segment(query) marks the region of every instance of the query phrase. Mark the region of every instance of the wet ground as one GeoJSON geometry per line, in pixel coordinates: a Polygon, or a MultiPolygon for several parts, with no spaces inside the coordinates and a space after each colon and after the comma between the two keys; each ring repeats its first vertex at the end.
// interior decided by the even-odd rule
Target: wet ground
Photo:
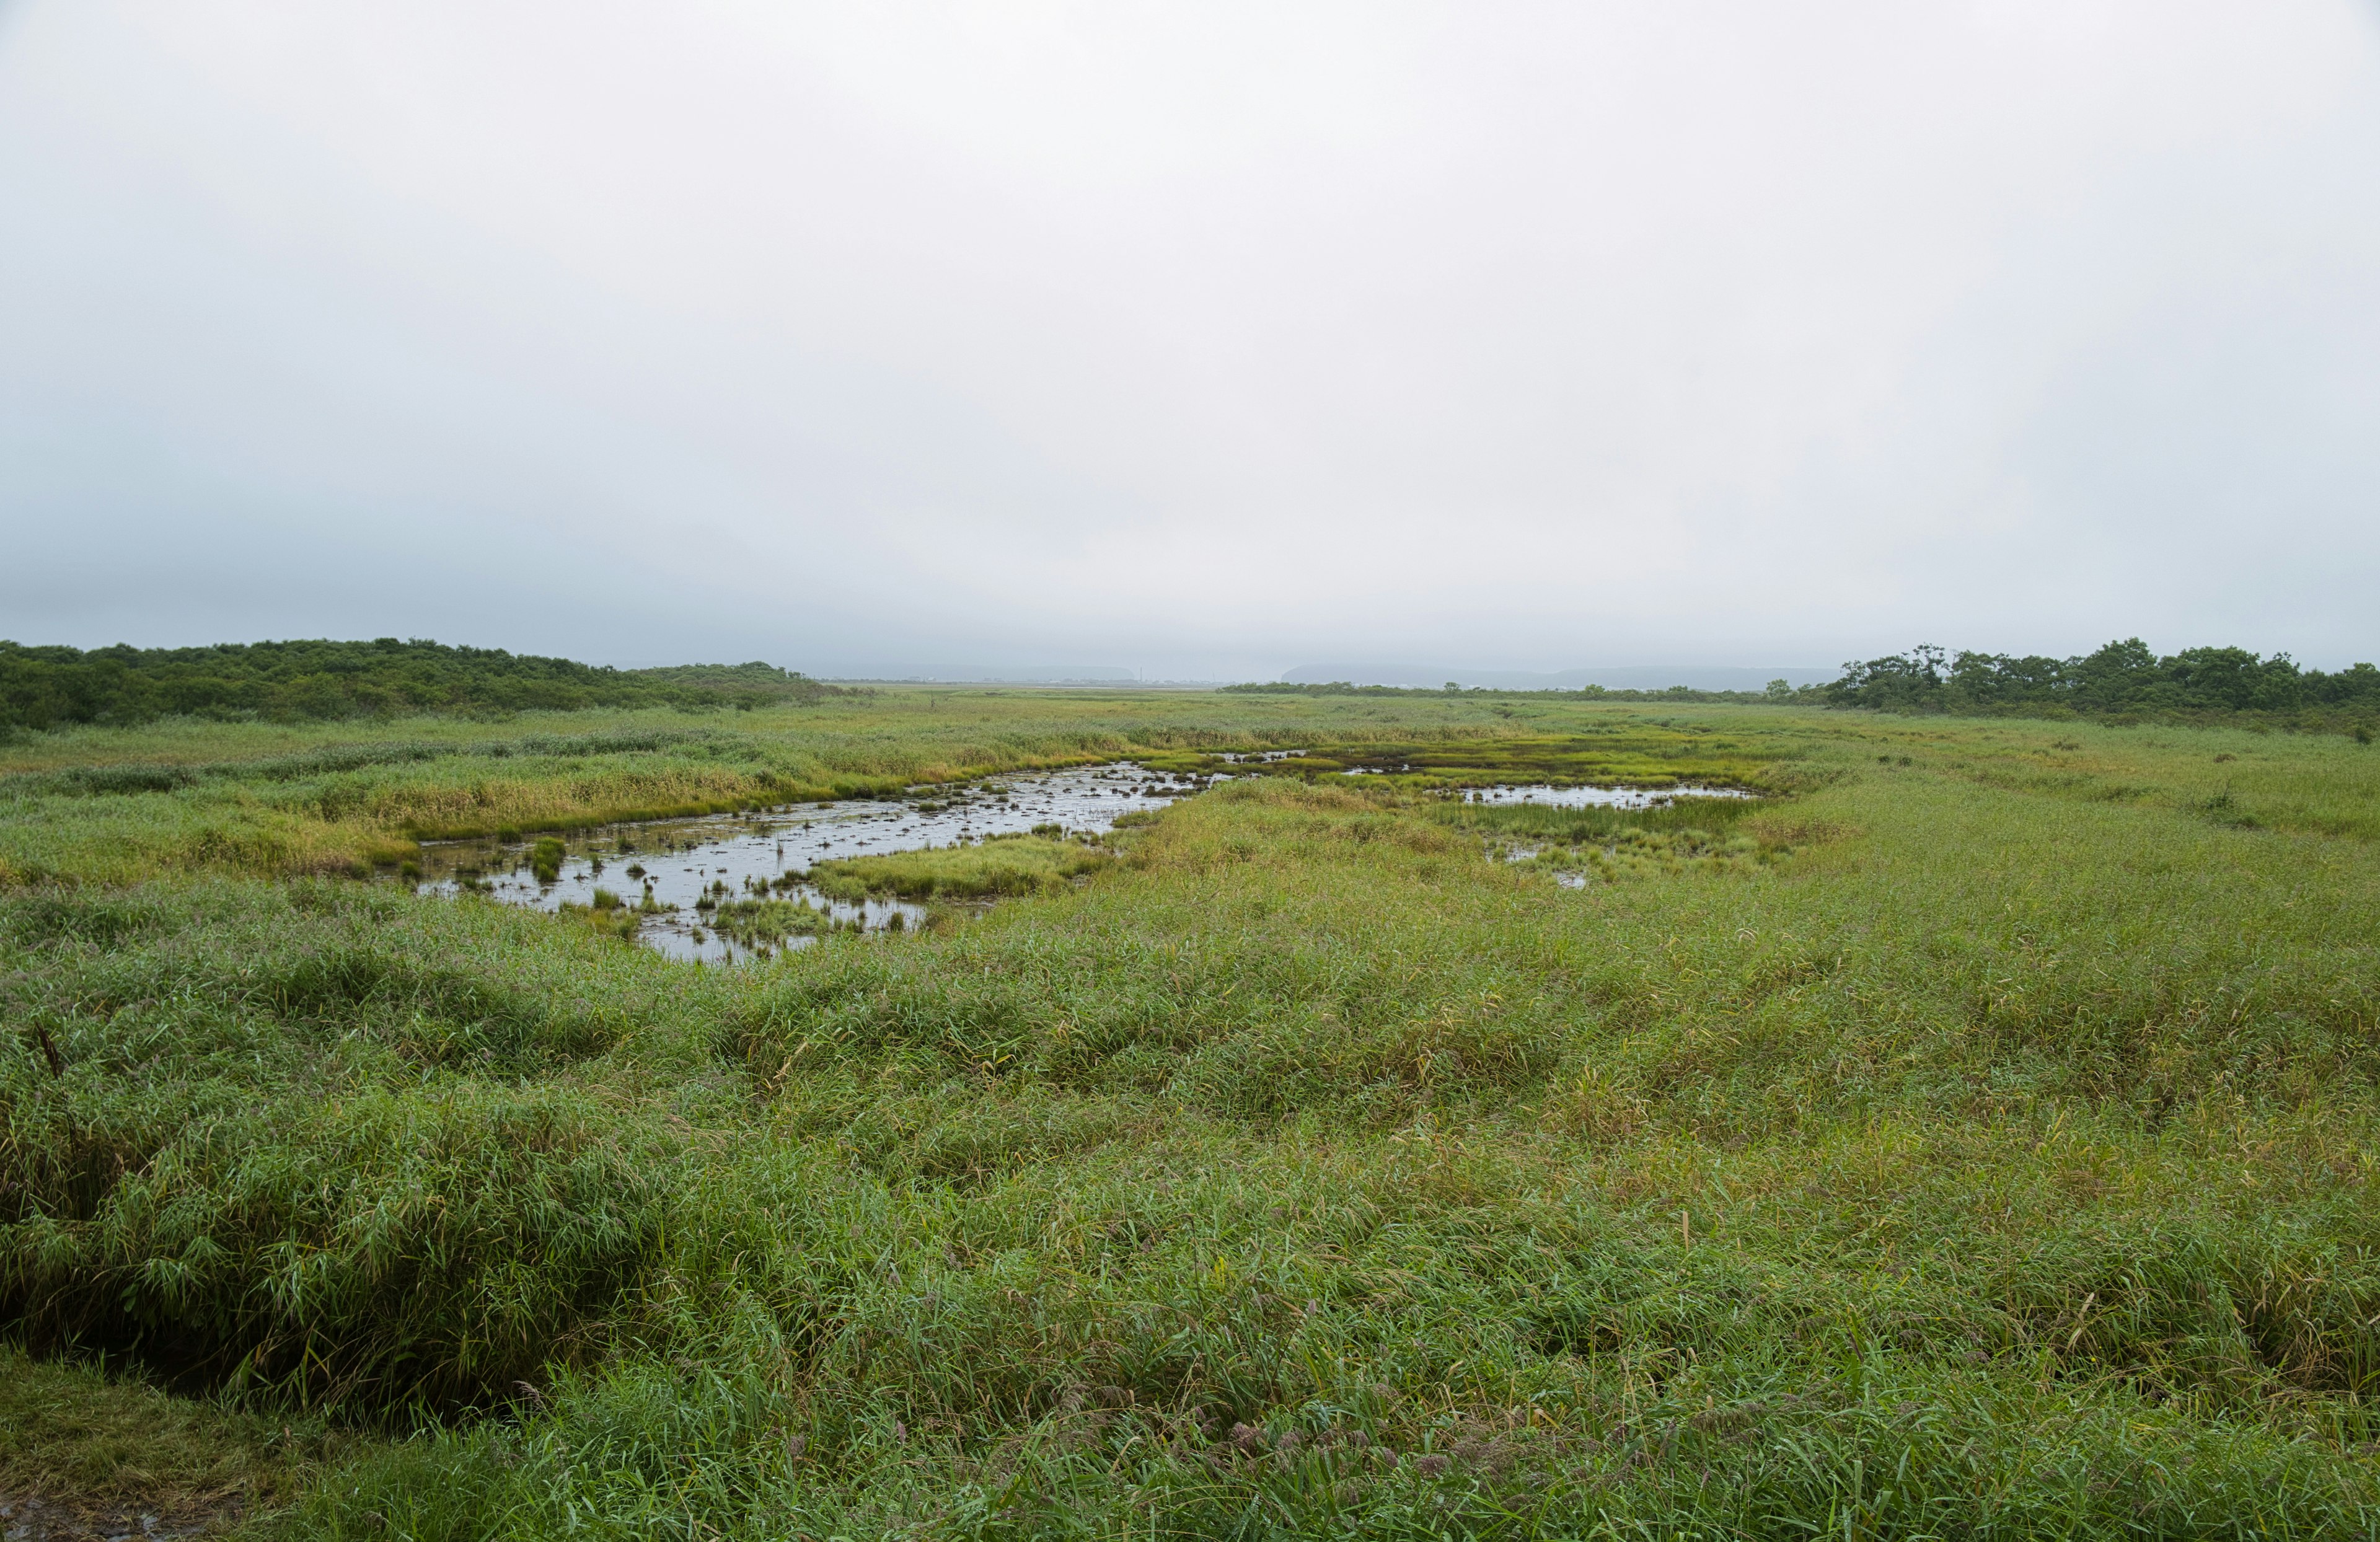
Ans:
{"type": "MultiPolygon", "coordinates": [[[[420,892],[454,894],[468,884],[504,903],[554,911],[566,903],[590,906],[599,888],[638,908],[650,892],[654,909],[643,916],[638,940],[674,957],[724,963],[767,952],[721,936],[697,904],[704,898],[747,899],[763,888],[774,897],[810,903],[837,928],[876,930],[922,920],[924,906],[896,900],[834,901],[806,884],[781,881],[820,861],[940,846],[1055,824],[1068,832],[1104,833],[1123,813],[1162,806],[1204,785],[1194,778],[1166,776],[1128,763],[1022,774],[960,786],[920,787],[900,801],[854,800],[703,818],[603,825],[565,835],[565,860],[555,882],[540,883],[528,864],[534,840],[424,843],[420,892]]],[[[782,946],[807,946],[811,937],[784,938],[782,946]]]]}
{"type": "MultiPolygon", "coordinates": [[[[1659,789],[1536,784],[1468,789],[1459,795],[1468,802],[1494,806],[1531,804],[1567,807],[1609,807],[1633,809],[1660,807],[1682,798],[1751,798],[1759,795],[1744,790],[1696,785],[1679,785],[1659,789]]],[[[1490,856],[1512,863],[1534,861],[1545,848],[1531,844],[1505,844],[1500,842],[1490,845],[1490,856]]],[[[1585,888],[1589,880],[1583,871],[1558,870],[1553,877],[1560,888],[1585,888]]]]}
{"type": "MultiPolygon", "coordinates": [[[[751,945],[720,934],[705,904],[770,897],[809,905],[832,929],[880,930],[913,926],[926,917],[926,906],[894,899],[835,900],[798,879],[816,862],[953,844],[1035,829],[1101,835],[1124,813],[1163,806],[1220,779],[1160,773],[1128,761],[1094,767],[1021,774],[966,784],[915,787],[901,798],[788,806],[759,812],[601,825],[563,835],[565,857],[553,881],[541,881],[529,866],[535,838],[505,842],[491,838],[423,844],[419,892],[453,894],[469,887],[504,903],[557,912],[565,905],[594,906],[600,891],[641,914],[638,940],[674,958],[724,963],[810,944],[816,938],[798,934],[751,945]]],[[[1641,788],[1517,784],[1473,788],[1455,795],[1478,804],[1643,808],[1686,797],[1739,797],[1752,795],[1717,787],[1641,788]]],[[[1273,750],[1244,758],[1271,761],[1304,756],[1304,750],[1273,750]]]]}
{"type": "Polygon", "coordinates": [[[0,1494],[0,1537],[8,1542],[160,1542],[198,1536],[222,1523],[237,1522],[239,1512],[237,1503],[227,1504],[215,1512],[164,1517],[121,1506],[74,1504],[0,1494]]]}
{"type": "Polygon", "coordinates": [[[1683,798],[1744,798],[1756,795],[1741,790],[1709,786],[1680,785],[1654,789],[1604,786],[1527,784],[1473,788],[1460,795],[1464,801],[1493,806],[1529,804],[1565,807],[1609,807],[1632,809],[1658,807],[1683,798]]]}

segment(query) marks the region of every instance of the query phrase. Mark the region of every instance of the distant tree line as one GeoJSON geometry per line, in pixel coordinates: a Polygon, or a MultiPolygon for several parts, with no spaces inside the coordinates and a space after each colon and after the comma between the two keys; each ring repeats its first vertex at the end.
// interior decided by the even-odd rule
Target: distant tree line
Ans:
{"type": "MultiPolygon", "coordinates": [[[[2352,728],[2363,737],[2380,719],[2380,669],[2366,662],[2335,673],[2301,667],[2284,653],[2265,658],[2238,648],[2196,648],[2161,658],[2136,637],[2074,658],[2022,657],[1921,646],[1906,653],[1844,664],[1839,679],[1797,688],[1779,678],[1760,692],[1700,690],[1680,686],[1652,691],[1593,686],[1565,694],[1617,702],[1791,704],[1901,712],[2099,718],[2121,721],[2247,718],[2313,727],[2352,728]]],[[[1236,692],[1307,696],[1545,695],[1447,685],[1443,690],[1331,683],[1275,682],[1225,686],[1236,692]]]]}
{"type": "Polygon", "coordinates": [[[425,712],[480,713],[612,707],[747,708],[849,693],[761,662],[625,671],[561,659],[385,637],[373,641],[310,640],[176,649],[105,648],[90,650],[0,641],[0,727],[42,729],[79,723],[137,723],[166,716],[311,720],[386,717],[425,712]]]}
{"type": "Polygon", "coordinates": [[[1479,686],[1463,687],[1452,681],[1441,688],[1369,685],[1359,686],[1347,682],[1249,682],[1218,687],[1226,692],[1316,698],[1347,696],[1371,697],[1514,696],[1573,695],[1597,700],[1681,703],[1755,703],[1796,699],[1787,682],[1779,679],[1760,692],[1700,689],[1681,685],[1658,689],[1615,688],[1590,684],[1575,691],[1479,686]]]}
{"type": "MultiPolygon", "coordinates": [[[[0,641],[0,727],[42,729],[80,723],[137,723],[169,715],[287,721],[621,707],[747,708],[856,694],[764,662],[626,670],[492,650],[383,638],[367,642],[318,640],[147,650],[120,646],[90,650],[0,641]]],[[[1920,646],[1906,653],[1846,663],[1838,680],[1796,689],[1778,679],[1761,692],[1589,687],[1573,695],[1617,702],[1799,704],[1919,713],[2186,719],[2244,715],[2315,726],[2370,723],[2380,715],[2380,669],[2366,662],[2330,674],[2235,648],[2197,648],[2162,658],[2135,637],[2074,658],[2022,657],[1920,646]]],[[[1539,695],[1449,684],[1442,691],[1344,683],[1251,683],[1222,687],[1232,692],[1305,696],[1539,695]]]]}
{"type": "Polygon", "coordinates": [[[1798,698],[1815,697],[1828,705],[1904,712],[2040,715],[2046,712],[2115,717],[2188,717],[2247,713],[2267,716],[2349,714],[2366,717],[2380,707],[2380,669],[2366,662],[2335,673],[2302,668],[2283,653],[2265,658],[2238,648],[2196,648],[2161,658],[2138,638],[2109,643],[2091,654],[2070,658],[2021,657],[1921,646],[1906,653],[1845,664],[1839,679],[1795,694],[1798,698]]]}

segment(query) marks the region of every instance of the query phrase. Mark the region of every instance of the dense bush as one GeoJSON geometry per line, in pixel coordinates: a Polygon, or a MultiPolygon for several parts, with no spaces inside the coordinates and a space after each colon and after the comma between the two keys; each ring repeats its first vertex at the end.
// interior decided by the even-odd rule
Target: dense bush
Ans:
{"type": "Polygon", "coordinates": [[[840,694],[838,689],[760,662],[623,672],[562,659],[383,637],[370,642],[316,640],[144,650],[121,645],[90,651],[0,641],[0,727],[50,728],[71,723],[144,722],[174,714],[289,720],[370,717],[431,711],[566,710],[603,707],[747,705],[840,694]]]}

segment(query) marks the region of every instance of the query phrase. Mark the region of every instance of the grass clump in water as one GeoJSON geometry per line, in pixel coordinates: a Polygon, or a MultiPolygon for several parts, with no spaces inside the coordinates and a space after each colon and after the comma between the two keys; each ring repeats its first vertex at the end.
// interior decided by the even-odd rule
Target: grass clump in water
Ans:
{"type": "Polygon", "coordinates": [[[634,941],[638,935],[643,917],[640,907],[628,905],[617,892],[599,887],[593,891],[589,904],[583,905],[568,900],[562,901],[556,908],[560,916],[599,934],[623,941],[634,941]]]}
{"type": "Polygon", "coordinates": [[[711,912],[710,926],[720,935],[746,948],[779,946],[794,937],[818,937],[831,929],[832,917],[808,901],[769,898],[720,901],[711,912]]]}

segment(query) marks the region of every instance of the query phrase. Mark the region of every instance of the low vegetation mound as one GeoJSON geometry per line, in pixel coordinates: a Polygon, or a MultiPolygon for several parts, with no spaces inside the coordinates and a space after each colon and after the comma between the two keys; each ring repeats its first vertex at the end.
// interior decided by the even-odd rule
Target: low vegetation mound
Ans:
{"type": "Polygon", "coordinates": [[[872,895],[891,895],[912,900],[951,899],[959,900],[1019,896],[1052,890],[1099,868],[1112,859],[1109,853],[1084,842],[1046,835],[994,835],[980,842],[868,856],[831,859],[811,866],[808,880],[831,897],[850,901],[872,895]]]}

